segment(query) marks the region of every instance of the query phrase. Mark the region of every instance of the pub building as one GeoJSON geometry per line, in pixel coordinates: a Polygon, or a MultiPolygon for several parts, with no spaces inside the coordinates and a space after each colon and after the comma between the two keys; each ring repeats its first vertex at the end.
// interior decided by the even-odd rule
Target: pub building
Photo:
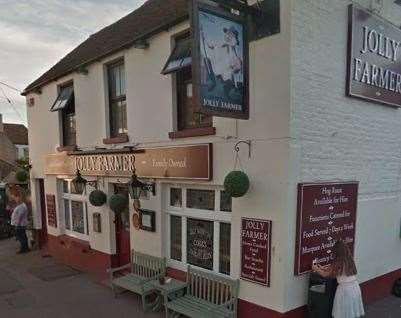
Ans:
{"type": "Polygon", "coordinates": [[[401,109],[401,7],[399,1],[342,0],[320,1],[277,0],[249,1],[248,6],[239,1],[149,0],[135,11],[91,36],[25,89],[28,111],[32,195],[35,227],[40,235],[43,252],[73,267],[104,280],[107,268],[129,263],[131,250],[166,258],[169,276],[183,280],[188,265],[219,275],[239,280],[238,317],[305,317],[311,263],[327,264],[332,258],[332,248],[336,240],[344,239],[354,251],[364,299],[367,304],[389,294],[394,280],[401,276],[400,231],[401,192],[400,187],[401,109]],[[223,181],[234,170],[241,171],[242,196],[234,197],[223,181]],[[129,199],[129,205],[114,213],[110,206],[115,193],[129,199]],[[88,196],[96,189],[105,192],[108,201],[100,206],[93,206],[88,196]],[[133,200],[129,193],[134,191],[140,200],[133,200]],[[244,181],[244,174],[249,178],[249,190],[244,181]]]}

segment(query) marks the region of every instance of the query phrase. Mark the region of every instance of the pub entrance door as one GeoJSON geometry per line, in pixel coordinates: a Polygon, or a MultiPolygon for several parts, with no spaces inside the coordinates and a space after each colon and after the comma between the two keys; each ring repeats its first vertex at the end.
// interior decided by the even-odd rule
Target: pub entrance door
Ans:
{"type": "Polygon", "coordinates": [[[48,240],[47,223],[46,209],[45,196],[44,179],[39,179],[37,180],[37,184],[39,191],[39,199],[38,197],[41,214],[41,221],[42,225],[41,229],[39,233],[39,247],[43,249],[46,245],[48,240]]]}
{"type": "MultiPolygon", "coordinates": [[[[125,210],[115,216],[116,240],[116,248],[117,256],[116,260],[118,264],[116,266],[122,266],[128,264],[130,261],[130,252],[131,254],[130,245],[130,231],[129,210],[129,206],[125,210]]],[[[128,198],[128,186],[123,184],[114,184],[114,194],[122,194],[128,198]]]]}

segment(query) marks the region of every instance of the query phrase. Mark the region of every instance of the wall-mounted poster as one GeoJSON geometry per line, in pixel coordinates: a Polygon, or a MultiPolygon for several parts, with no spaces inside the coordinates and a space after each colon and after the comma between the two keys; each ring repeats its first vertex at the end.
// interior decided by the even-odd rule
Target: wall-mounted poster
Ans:
{"type": "Polygon", "coordinates": [[[249,281],[266,286],[270,286],[270,274],[271,252],[271,234],[272,222],[268,220],[264,220],[249,218],[242,218],[241,223],[241,279],[249,281]]]}
{"type": "Polygon", "coordinates": [[[340,239],[350,246],[352,252],[354,249],[357,205],[358,193],[358,182],[349,182],[302,183],[298,185],[297,229],[296,245],[295,250],[295,274],[300,275],[311,271],[312,264],[315,260],[316,264],[325,265],[332,262],[334,244],[340,239]]]}
{"type": "Polygon", "coordinates": [[[208,113],[215,116],[230,117],[245,119],[249,119],[248,100],[248,42],[246,34],[246,27],[242,18],[217,7],[207,5],[197,0],[192,0],[192,14],[191,18],[193,34],[192,70],[194,87],[193,88],[195,100],[199,101],[200,112],[208,113]]]}
{"type": "Polygon", "coordinates": [[[51,194],[46,194],[46,203],[47,213],[48,225],[53,227],[57,227],[57,219],[56,206],[56,202],[55,195],[51,194]]]}

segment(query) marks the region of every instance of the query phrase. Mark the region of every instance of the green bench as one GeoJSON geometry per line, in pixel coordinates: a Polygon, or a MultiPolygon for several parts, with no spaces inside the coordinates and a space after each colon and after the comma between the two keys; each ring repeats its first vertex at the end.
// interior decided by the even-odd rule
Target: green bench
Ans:
{"type": "Polygon", "coordinates": [[[216,318],[218,317],[237,318],[237,304],[238,298],[239,280],[235,280],[199,270],[194,269],[189,266],[188,268],[186,284],[184,291],[183,296],[177,298],[175,291],[173,297],[168,297],[168,301],[166,305],[166,311],[173,311],[173,317],[177,317],[181,314],[193,318],[216,318]]]}
{"type": "Polygon", "coordinates": [[[153,287],[146,283],[165,276],[166,272],[166,262],[165,258],[160,258],[132,251],[131,256],[131,263],[117,268],[112,268],[108,270],[110,277],[110,284],[115,297],[116,295],[116,288],[120,288],[138,294],[142,297],[142,302],[143,310],[147,311],[153,307],[154,303],[146,303],[146,297],[156,292],[153,287]],[[129,272],[124,272],[124,270],[129,270],[129,272]]]}

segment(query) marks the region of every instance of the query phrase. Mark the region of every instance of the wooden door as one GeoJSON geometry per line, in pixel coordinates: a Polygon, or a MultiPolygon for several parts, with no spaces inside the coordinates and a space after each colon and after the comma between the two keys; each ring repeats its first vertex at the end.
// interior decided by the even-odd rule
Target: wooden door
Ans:
{"type": "MultiPolygon", "coordinates": [[[[117,257],[116,261],[118,262],[117,266],[122,266],[130,262],[130,255],[131,251],[130,244],[130,228],[129,207],[128,207],[119,214],[116,214],[115,222],[116,230],[116,243],[117,257]]],[[[122,194],[128,198],[128,186],[121,184],[114,184],[114,194],[122,194]]]]}
{"type": "Polygon", "coordinates": [[[39,205],[41,213],[41,219],[42,227],[39,233],[39,247],[42,248],[47,244],[48,237],[47,226],[46,208],[45,197],[44,180],[42,179],[38,179],[37,184],[39,188],[39,205]]]}

